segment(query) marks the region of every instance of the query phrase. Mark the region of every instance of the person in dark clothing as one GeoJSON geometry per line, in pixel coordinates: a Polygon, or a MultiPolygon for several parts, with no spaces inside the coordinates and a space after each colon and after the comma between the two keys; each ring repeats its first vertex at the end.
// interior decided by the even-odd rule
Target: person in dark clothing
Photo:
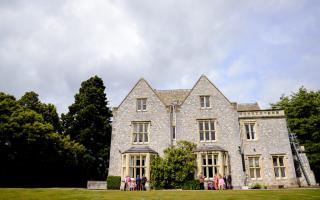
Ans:
{"type": "Polygon", "coordinates": [[[136,190],[141,190],[141,180],[139,176],[140,175],[137,175],[136,182],[136,190]]]}
{"type": "Polygon", "coordinates": [[[144,174],[141,180],[142,190],[146,190],[145,185],[147,181],[147,179],[144,174]]]}
{"type": "Polygon", "coordinates": [[[199,178],[200,186],[200,190],[203,190],[204,188],[204,183],[205,175],[204,177],[202,173],[200,173],[199,178]]]}

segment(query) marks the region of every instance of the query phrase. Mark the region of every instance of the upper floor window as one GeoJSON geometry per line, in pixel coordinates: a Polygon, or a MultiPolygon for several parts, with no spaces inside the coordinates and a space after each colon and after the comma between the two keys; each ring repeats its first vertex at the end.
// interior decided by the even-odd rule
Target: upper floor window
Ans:
{"type": "Polygon", "coordinates": [[[145,98],[138,98],[137,101],[137,111],[146,111],[147,107],[147,103],[146,105],[147,99],[145,98]]]}
{"type": "Polygon", "coordinates": [[[284,178],[286,177],[285,166],[284,160],[284,156],[272,156],[273,163],[274,169],[274,173],[276,178],[284,178]]]}
{"type": "Polygon", "coordinates": [[[244,124],[245,128],[246,136],[247,140],[256,140],[255,124],[254,122],[250,123],[246,123],[244,124]]]}
{"type": "Polygon", "coordinates": [[[200,140],[201,141],[206,142],[210,141],[214,141],[216,140],[215,131],[215,125],[214,120],[202,120],[198,121],[199,128],[200,140]]]}
{"type": "Polygon", "coordinates": [[[201,108],[210,108],[211,107],[210,102],[210,96],[200,96],[200,104],[201,108]]]}
{"type": "Polygon", "coordinates": [[[149,122],[133,122],[133,143],[136,144],[143,144],[148,143],[149,126],[149,122]]]}
{"type": "Polygon", "coordinates": [[[253,157],[248,157],[249,163],[249,168],[250,178],[253,179],[260,179],[261,177],[261,172],[260,161],[260,157],[258,156],[251,156],[253,157]]]}

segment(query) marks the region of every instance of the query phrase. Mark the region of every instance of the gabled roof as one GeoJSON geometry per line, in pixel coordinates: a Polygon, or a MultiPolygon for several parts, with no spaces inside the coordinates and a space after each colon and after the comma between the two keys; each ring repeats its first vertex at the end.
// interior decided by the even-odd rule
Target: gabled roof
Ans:
{"type": "Polygon", "coordinates": [[[175,90],[155,90],[155,92],[158,96],[164,103],[166,106],[174,104],[181,105],[181,104],[188,95],[189,95],[190,89],[177,89],[175,90]]]}
{"type": "Polygon", "coordinates": [[[238,104],[237,109],[239,111],[250,111],[257,110],[261,110],[260,105],[259,107],[258,103],[245,103],[241,104],[238,104]]]}
{"type": "Polygon", "coordinates": [[[221,94],[230,104],[232,104],[226,96],[212,83],[205,75],[201,75],[201,76],[190,91],[188,95],[186,97],[182,103],[182,105],[187,98],[192,92],[194,89],[198,84],[200,80],[204,78],[205,79],[221,94]]]}

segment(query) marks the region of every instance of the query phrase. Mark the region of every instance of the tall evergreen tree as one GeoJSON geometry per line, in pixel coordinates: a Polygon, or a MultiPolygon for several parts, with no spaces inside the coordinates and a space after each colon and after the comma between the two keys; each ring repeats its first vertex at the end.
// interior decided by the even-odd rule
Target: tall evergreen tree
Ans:
{"type": "Polygon", "coordinates": [[[85,160],[84,166],[86,170],[87,179],[105,180],[107,173],[111,135],[111,121],[112,114],[109,108],[105,92],[105,87],[101,78],[95,76],[81,83],[81,87],[75,97],[75,102],[69,107],[69,111],[66,115],[62,115],[62,122],[65,135],[70,135],[71,139],[73,139],[84,145],[87,150],[85,156],[84,154],[85,160]]]}
{"type": "Polygon", "coordinates": [[[291,132],[296,133],[301,145],[304,145],[311,167],[315,174],[317,181],[320,181],[320,91],[307,91],[305,88],[301,87],[297,93],[294,93],[290,96],[282,96],[279,102],[272,104],[272,108],[277,108],[284,109],[287,117],[287,121],[291,132]]]}

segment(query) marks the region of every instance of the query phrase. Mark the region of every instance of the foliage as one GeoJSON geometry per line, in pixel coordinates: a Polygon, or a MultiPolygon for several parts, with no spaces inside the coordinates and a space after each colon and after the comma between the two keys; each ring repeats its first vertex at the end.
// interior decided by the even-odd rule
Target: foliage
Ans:
{"type": "Polygon", "coordinates": [[[196,159],[193,153],[193,149],[197,146],[191,142],[185,141],[178,141],[176,146],[170,147],[164,150],[164,158],[158,157],[154,158],[151,163],[151,180],[153,185],[156,189],[161,188],[181,188],[186,181],[191,181],[194,177],[195,167],[195,163],[196,159]]]}
{"type": "Polygon", "coordinates": [[[70,138],[84,145],[87,150],[84,156],[83,168],[85,171],[85,175],[87,179],[96,180],[105,180],[107,173],[111,136],[111,123],[110,119],[112,116],[111,112],[107,104],[106,94],[104,93],[105,87],[101,78],[95,76],[81,83],[81,87],[75,97],[75,102],[69,107],[69,111],[66,115],[62,115],[62,124],[65,135],[70,135],[70,138]]]}
{"type": "Polygon", "coordinates": [[[200,188],[200,184],[199,180],[188,180],[190,181],[186,181],[182,186],[182,189],[185,190],[199,190],[200,188]]]}
{"type": "Polygon", "coordinates": [[[255,183],[249,187],[251,188],[249,189],[259,189],[263,188],[261,184],[257,183],[255,183]]]}
{"type": "Polygon", "coordinates": [[[108,176],[107,179],[107,188],[110,189],[114,189],[119,190],[121,182],[121,177],[119,176],[108,176]]]}
{"type": "Polygon", "coordinates": [[[308,91],[302,86],[297,93],[294,93],[290,96],[282,96],[279,102],[272,104],[273,109],[274,108],[284,109],[287,117],[287,121],[291,132],[296,133],[301,145],[304,145],[311,167],[315,174],[317,181],[320,181],[320,91],[308,91]]]}
{"type": "Polygon", "coordinates": [[[13,96],[0,92],[0,159],[2,164],[0,166],[0,185],[8,186],[8,184],[14,186],[30,186],[37,183],[44,185],[46,181],[53,179],[57,179],[59,173],[61,177],[66,174],[70,175],[69,171],[65,171],[63,170],[77,166],[78,161],[77,157],[81,157],[85,150],[84,146],[70,139],[70,137],[62,135],[55,130],[51,120],[45,120],[45,112],[49,110],[52,111],[47,115],[58,116],[53,105],[47,105],[40,102],[36,93],[32,92],[26,93],[18,102],[13,96]],[[21,180],[21,177],[30,177],[30,178],[21,180]],[[49,107],[51,109],[45,109],[49,107]]]}

